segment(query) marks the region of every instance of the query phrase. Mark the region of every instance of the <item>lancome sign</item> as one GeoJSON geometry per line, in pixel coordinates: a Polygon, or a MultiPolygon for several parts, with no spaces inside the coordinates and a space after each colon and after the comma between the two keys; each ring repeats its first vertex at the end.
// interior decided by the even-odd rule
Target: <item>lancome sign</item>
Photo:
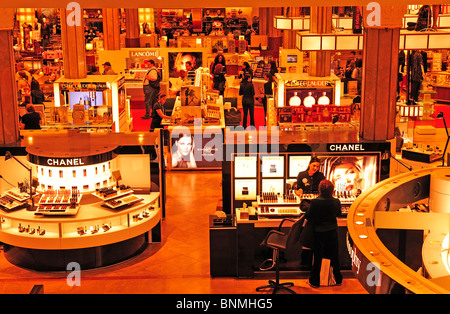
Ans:
{"type": "Polygon", "coordinates": [[[158,58],[160,54],[158,50],[151,51],[149,50],[140,50],[136,51],[130,51],[130,57],[133,58],[148,58],[152,57],[154,58],[158,58]]]}

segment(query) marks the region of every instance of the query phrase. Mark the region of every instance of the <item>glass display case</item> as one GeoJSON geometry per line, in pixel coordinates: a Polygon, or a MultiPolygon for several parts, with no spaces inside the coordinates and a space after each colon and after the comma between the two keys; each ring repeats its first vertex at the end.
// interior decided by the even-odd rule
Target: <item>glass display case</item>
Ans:
{"type": "MultiPolygon", "coordinates": [[[[0,157],[0,167],[2,176],[9,182],[19,182],[18,187],[4,183],[0,183],[0,241],[4,243],[6,259],[17,266],[40,270],[65,270],[65,259],[53,259],[58,255],[72,256],[72,261],[79,262],[82,268],[98,267],[116,263],[135,255],[143,249],[147,243],[160,241],[161,237],[160,223],[165,214],[164,205],[165,196],[161,165],[163,153],[162,137],[159,131],[142,134],[120,134],[84,133],[51,135],[35,134],[27,147],[9,148],[13,153],[15,161],[0,157]],[[95,261],[96,257],[89,253],[97,249],[100,259],[95,261]],[[17,206],[9,206],[12,199],[17,206]],[[30,198],[30,182],[28,177],[32,177],[30,198]]],[[[0,154],[10,156],[8,148],[2,148],[0,154]]]]}
{"type": "Polygon", "coordinates": [[[340,79],[334,74],[328,77],[312,77],[304,73],[278,73],[275,75],[274,92],[274,102],[275,110],[269,111],[276,116],[268,118],[274,121],[278,121],[278,125],[282,127],[286,126],[291,127],[296,124],[315,123],[325,123],[334,124],[338,122],[352,122],[352,109],[350,105],[341,105],[340,102],[340,79]]]}
{"type": "MultiPolygon", "coordinates": [[[[234,241],[234,249],[221,254],[221,258],[235,264],[231,274],[240,277],[254,276],[260,269],[263,262],[271,256],[259,245],[267,235],[268,229],[276,230],[283,218],[299,219],[303,213],[301,205],[318,196],[314,194],[295,194],[298,173],[306,170],[312,156],[320,158],[320,171],[336,186],[334,197],[339,198],[342,208],[342,216],[337,219],[338,228],[339,260],[341,269],[351,269],[352,261],[347,249],[347,213],[352,204],[358,199],[358,195],[373,185],[389,176],[390,162],[389,158],[390,142],[373,143],[353,141],[340,133],[335,141],[329,130],[326,136],[319,136],[315,142],[302,141],[303,135],[301,132],[281,132],[277,138],[269,134],[264,135],[261,131],[247,135],[239,141],[224,144],[224,160],[222,170],[223,212],[233,217],[233,225],[222,227],[230,234],[220,239],[221,243],[234,241]],[[265,138],[266,141],[254,141],[255,138],[265,138]]],[[[303,257],[298,251],[285,254],[285,258],[280,264],[280,271],[306,271],[300,267],[303,257]]],[[[211,242],[211,247],[222,245],[216,242],[211,242]]],[[[220,230],[216,226],[214,232],[220,230]]]]}
{"type": "MultiPolygon", "coordinates": [[[[367,143],[336,141],[328,135],[328,139],[324,143],[325,137],[318,136],[320,141],[312,143],[302,140],[302,132],[295,131],[291,132],[283,131],[275,138],[268,134],[252,134],[251,138],[265,138],[264,144],[258,145],[254,143],[225,144],[223,150],[227,162],[223,163],[222,167],[224,182],[230,180],[229,187],[224,185],[223,208],[233,215],[236,208],[242,208],[244,202],[249,206],[254,206],[263,193],[272,193],[281,197],[294,194],[298,173],[307,169],[311,156],[318,157],[321,161],[320,170],[328,180],[332,181],[335,186],[335,196],[341,199],[344,213],[349,208],[354,198],[369,187],[389,176],[390,162],[386,155],[390,150],[390,142],[376,143],[367,143]],[[280,141],[275,145],[271,145],[272,141],[280,141]]],[[[277,204],[288,206],[290,202],[286,201],[277,204]]],[[[226,132],[225,138],[233,136],[226,132]]]]}
{"type": "Polygon", "coordinates": [[[125,132],[131,130],[132,122],[129,103],[127,101],[125,86],[125,78],[121,75],[89,75],[85,78],[81,79],[69,79],[62,77],[55,81],[54,86],[54,92],[55,98],[54,107],[46,108],[46,124],[43,128],[96,128],[103,129],[114,132],[125,132]]]}
{"type": "Polygon", "coordinates": [[[443,71],[441,72],[433,72],[429,73],[431,82],[434,87],[435,93],[433,96],[434,100],[439,103],[443,103],[446,104],[450,103],[450,71],[443,71]]]}

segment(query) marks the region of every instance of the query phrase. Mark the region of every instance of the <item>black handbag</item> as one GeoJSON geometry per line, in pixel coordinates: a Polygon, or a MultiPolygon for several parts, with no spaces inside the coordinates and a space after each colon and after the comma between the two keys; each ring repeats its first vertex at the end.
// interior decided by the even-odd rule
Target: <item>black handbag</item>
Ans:
{"type": "Polygon", "coordinates": [[[241,117],[241,111],[235,108],[230,108],[232,109],[225,109],[224,112],[225,121],[225,125],[230,126],[239,126],[241,123],[242,118],[241,117]]]}

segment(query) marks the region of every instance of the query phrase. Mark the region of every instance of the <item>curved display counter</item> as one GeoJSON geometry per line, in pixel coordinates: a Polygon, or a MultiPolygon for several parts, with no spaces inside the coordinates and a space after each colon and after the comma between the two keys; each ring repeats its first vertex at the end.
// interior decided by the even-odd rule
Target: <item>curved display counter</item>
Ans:
{"type": "Polygon", "coordinates": [[[356,199],[351,207],[347,216],[347,225],[349,233],[348,249],[352,259],[352,271],[369,293],[397,293],[400,286],[403,293],[431,294],[450,293],[450,274],[448,270],[448,242],[449,224],[448,201],[446,207],[442,206],[448,198],[448,191],[446,187],[450,180],[450,167],[439,167],[428,169],[422,169],[399,175],[380,182],[364,192],[356,199]],[[420,241],[416,256],[412,257],[420,267],[416,269],[410,268],[411,260],[407,258],[408,247],[413,245],[406,234],[411,231],[421,231],[421,236],[416,238],[420,241]],[[381,230],[386,230],[398,232],[395,237],[381,239],[381,230]],[[394,242],[407,253],[402,254],[400,249],[393,253],[392,247],[394,242]]]}
{"type": "Polygon", "coordinates": [[[75,262],[79,264],[81,269],[97,268],[121,262],[142,252],[148,243],[161,241],[161,221],[164,216],[164,190],[162,186],[161,163],[159,159],[162,154],[161,135],[159,131],[146,134],[124,134],[108,135],[76,133],[50,137],[38,134],[25,140],[27,147],[10,148],[13,154],[9,151],[3,152],[5,159],[0,159],[1,174],[12,182],[17,182],[18,186],[0,184],[0,241],[4,243],[4,255],[9,262],[20,267],[43,271],[64,271],[69,263],[75,262]],[[34,190],[30,199],[30,181],[34,190]],[[16,161],[6,161],[12,157],[16,161]]]}
{"type": "Polygon", "coordinates": [[[149,230],[159,233],[159,226],[161,219],[161,211],[158,205],[159,192],[148,195],[139,195],[142,201],[133,205],[129,208],[118,211],[102,207],[102,200],[93,195],[87,195],[83,196],[79,212],[75,217],[47,216],[38,215],[25,209],[9,213],[1,213],[0,241],[5,243],[4,255],[11,263],[22,267],[40,270],[64,270],[68,262],[78,262],[83,269],[104,266],[124,260],[140,252],[144,247],[149,238],[148,234],[149,230]],[[88,254],[91,250],[95,254],[88,254]],[[107,251],[103,249],[109,247],[107,251]]]}

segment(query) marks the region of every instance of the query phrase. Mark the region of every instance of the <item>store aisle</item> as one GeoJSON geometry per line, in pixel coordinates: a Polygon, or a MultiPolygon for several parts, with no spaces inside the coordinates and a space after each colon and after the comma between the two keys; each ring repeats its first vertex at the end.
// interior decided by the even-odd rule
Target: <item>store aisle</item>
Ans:
{"type": "MultiPolygon", "coordinates": [[[[0,294],[28,294],[34,285],[40,284],[44,285],[44,293],[49,294],[211,294],[254,294],[257,286],[266,284],[267,279],[211,278],[209,274],[209,240],[208,215],[213,214],[218,201],[221,197],[221,171],[169,171],[167,175],[167,215],[162,224],[163,242],[159,244],[153,244],[143,253],[137,257],[121,264],[101,269],[82,271],[80,286],[68,286],[66,279],[67,274],[63,272],[45,273],[22,269],[12,265],[0,253],[0,294]]],[[[355,278],[346,278],[341,287],[326,287],[312,290],[306,283],[306,279],[293,279],[295,284],[294,291],[303,294],[357,294],[367,293],[355,278]]]]}

